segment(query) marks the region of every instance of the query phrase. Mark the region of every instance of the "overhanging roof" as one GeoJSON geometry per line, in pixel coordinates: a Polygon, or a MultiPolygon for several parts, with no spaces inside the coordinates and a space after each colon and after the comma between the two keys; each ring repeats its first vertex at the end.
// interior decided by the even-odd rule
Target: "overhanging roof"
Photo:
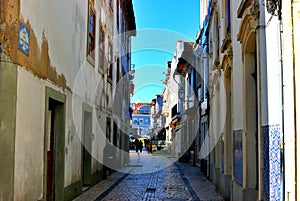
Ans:
{"type": "Polygon", "coordinates": [[[122,0],[122,5],[124,6],[125,14],[127,21],[128,21],[127,26],[127,31],[132,31],[132,36],[136,36],[136,27],[135,16],[133,8],[132,0],[122,0]]]}
{"type": "Polygon", "coordinates": [[[185,68],[189,65],[185,65],[187,64],[194,65],[194,60],[195,56],[194,55],[193,46],[194,42],[184,42],[184,49],[179,59],[178,58],[178,63],[176,68],[176,72],[181,73],[179,74],[183,74],[185,73],[187,69],[185,68]]]}

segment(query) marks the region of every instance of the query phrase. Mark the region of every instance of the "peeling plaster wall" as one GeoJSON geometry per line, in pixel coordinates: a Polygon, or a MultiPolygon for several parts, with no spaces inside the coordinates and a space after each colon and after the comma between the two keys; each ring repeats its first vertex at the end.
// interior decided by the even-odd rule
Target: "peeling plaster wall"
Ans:
{"type": "Polygon", "coordinates": [[[17,100],[16,129],[15,152],[15,165],[14,170],[15,174],[14,179],[15,184],[14,187],[14,200],[18,201],[29,200],[38,200],[42,198],[43,194],[43,177],[44,145],[44,124],[45,92],[45,87],[42,81],[25,70],[19,67],[18,71],[17,100]]]}
{"type": "MultiPolygon", "coordinates": [[[[54,83],[64,88],[68,88],[65,77],[63,74],[57,72],[56,67],[52,66],[48,51],[49,49],[48,42],[44,34],[38,37],[44,38],[39,46],[35,31],[31,26],[30,20],[25,22],[20,15],[20,2],[18,1],[9,0],[5,2],[4,7],[3,14],[1,15],[3,23],[0,36],[0,43],[3,43],[3,53],[7,56],[6,60],[11,61],[25,68],[29,71],[43,79],[49,79],[54,83]],[[18,35],[20,23],[24,24],[28,28],[30,32],[30,40],[29,55],[27,55],[18,50],[18,35]]],[[[33,6],[28,4],[27,6],[33,6]]]]}
{"type": "MultiPolygon", "coordinates": [[[[82,114],[81,110],[83,101],[94,108],[100,103],[95,98],[96,93],[99,80],[104,78],[98,74],[98,69],[86,61],[87,16],[88,8],[88,3],[77,0],[57,1],[20,0],[20,15],[23,21],[30,23],[30,29],[36,38],[33,42],[36,50],[45,51],[47,65],[65,79],[65,83],[62,86],[74,92],[65,91],[67,99],[66,110],[66,130],[65,177],[65,187],[80,179],[81,171],[81,151],[80,147],[82,132],[82,114]]],[[[99,123],[93,111],[93,133],[95,136],[93,143],[92,157],[101,160],[102,154],[98,153],[102,150],[98,140],[102,137],[98,136],[99,130],[103,130],[104,126],[97,126],[99,123]]],[[[101,10],[101,21],[104,26],[107,33],[106,37],[112,37],[112,25],[113,21],[111,12],[107,7],[98,9],[96,5],[96,10],[98,18],[100,17],[98,10],[101,10]],[[107,17],[103,17],[105,12],[107,17]]],[[[98,164],[93,162],[96,165],[92,167],[93,171],[100,170],[98,164]]],[[[96,26],[99,30],[98,20],[96,20],[96,26]]],[[[50,78],[55,84],[59,84],[55,80],[50,78]]],[[[107,90],[109,95],[112,89],[107,90]]],[[[107,50],[108,46],[106,43],[105,47],[107,50]]]]}
{"type": "MultiPolygon", "coordinates": [[[[16,135],[16,139],[10,135],[9,140],[15,141],[15,152],[9,153],[16,158],[11,159],[9,167],[15,171],[6,181],[12,182],[7,188],[8,194],[0,195],[0,200],[13,199],[8,196],[14,196],[14,200],[34,200],[43,199],[45,174],[44,169],[44,164],[45,101],[45,88],[49,87],[66,96],[65,110],[65,160],[64,187],[69,187],[72,194],[72,184],[81,182],[81,162],[82,112],[84,103],[93,109],[92,116],[92,159],[92,173],[99,172],[102,168],[99,163],[103,160],[103,148],[105,143],[106,119],[109,111],[99,112],[105,110],[111,110],[113,88],[107,81],[106,68],[103,75],[99,75],[98,68],[86,61],[86,51],[88,12],[88,1],[72,0],[61,1],[57,0],[48,1],[44,0],[0,0],[0,15],[1,19],[0,30],[0,53],[6,56],[1,58],[1,69],[2,67],[2,58],[4,63],[14,63],[14,65],[8,65],[12,70],[10,79],[16,76],[16,91],[12,91],[11,98],[15,100],[17,95],[17,114],[12,114],[12,118],[16,119],[17,123],[12,125],[12,133],[16,135]],[[20,23],[24,24],[30,32],[30,45],[28,56],[18,49],[18,36],[20,23]],[[17,132],[13,131],[15,125],[17,132]]],[[[108,42],[114,43],[112,36],[117,27],[113,27],[113,12],[108,8],[107,1],[95,0],[96,15],[96,33],[99,33],[99,21],[103,24],[106,34],[105,43],[105,52],[108,53],[108,42]]],[[[7,88],[1,89],[1,97],[7,88]]],[[[8,111],[0,110],[1,115],[8,111]]],[[[98,44],[98,38],[96,34],[96,44],[98,44]]],[[[6,103],[0,100],[1,105],[6,103]]],[[[116,74],[114,72],[114,84],[116,74]]],[[[96,64],[98,58],[96,53],[96,64]]]]}
{"type": "Polygon", "coordinates": [[[70,0],[62,1],[56,0],[52,1],[42,0],[20,0],[20,17],[25,22],[29,22],[36,38],[36,47],[41,51],[44,41],[47,41],[48,45],[49,64],[55,67],[58,74],[63,74],[65,77],[67,86],[72,88],[76,75],[82,63],[85,59],[86,51],[87,20],[88,2],[77,0],[70,0]]]}

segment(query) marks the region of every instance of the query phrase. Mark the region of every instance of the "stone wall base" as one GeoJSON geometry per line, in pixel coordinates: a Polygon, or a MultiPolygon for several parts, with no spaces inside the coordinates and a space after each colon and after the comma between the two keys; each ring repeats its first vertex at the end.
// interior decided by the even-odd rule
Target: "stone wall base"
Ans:
{"type": "Polygon", "coordinates": [[[231,192],[232,190],[231,179],[232,179],[231,175],[225,175],[222,173],[221,172],[220,183],[220,192],[223,197],[224,197],[225,201],[229,201],[230,199],[231,192]]]}
{"type": "Polygon", "coordinates": [[[257,189],[249,188],[243,188],[240,184],[235,181],[233,181],[232,199],[234,201],[256,201],[258,197],[258,191],[257,189]]]}

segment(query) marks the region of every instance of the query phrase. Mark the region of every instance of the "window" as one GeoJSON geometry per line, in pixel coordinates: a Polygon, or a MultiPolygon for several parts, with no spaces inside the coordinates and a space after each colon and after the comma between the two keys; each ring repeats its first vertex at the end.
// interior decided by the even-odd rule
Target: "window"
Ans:
{"type": "Polygon", "coordinates": [[[121,15],[121,33],[124,33],[125,31],[125,23],[123,15],[121,15]]]}
{"type": "Polygon", "coordinates": [[[120,66],[119,68],[120,63],[120,59],[118,57],[117,62],[117,84],[121,78],[120,75],[120,66]]]}
{"type": "Polygon", "coordinates": [[[108,52],[108,62],[111,63],[112,63],[113,52],[112,51],[112,45],[113,44],[109,43],[108,52]]]}
{"type": "Polygon", "coordinates": [[[176,115],[178,114],[177,108],[177,104],[173,106],[171,110],[171,116],[172,118],[176,115]]]}
{"type": "Polygon", "coordinates": [[[108,82],[112,83],[112,78],[113,70],[112,72],[113,66],[112,64],[109,65],[108,74],[108,80],[107,78],[108,82]]]}
{"type": "Polygon", "coordinates": [[[111,42],[110,44],[109,42],[108,51],[108,63],[109,67],[108,72],[108,81],[112,83],[113,73],[113,64],[112,59],[113,55],[111,42]]]}
{"type": "Polygon", "coordinates": [[[119,0],[117,0],[117,30],[119,30],[119,22],[120,18],[119,11],[120,13],[119,4],[119,0]]]}
{"type": "Polygon", "coordinates": [[[226,9],[227,12],[226,15],[227,13],[226,18],[226,33],[230,33],[231,31],[230,23],[231,19],[231,12],[230,14],[231,10],[230,5],[230,0],[227,0],[226,9]]]}
{"type": "Polygon", "coordinates": [[[96,17],[93,4],[93,1],[89,1],[88,22],[88,32],[87,49],[87,56],[88,58],[92,58],[93,63],[95,59],[95,29],[96,29],[95,25],[96,17]]]}
{"type": "Polygon", "coordinates": [[[218,13],[216,13],[215,21],[216,20],[215,26],[216,40],[216,55],[219,56],[220,41],[219,25],[219,20],[218,13]]]}
{"type": "Polygon", "coordinates": [[[190,97],[191,95],[191,93],[192,89],[191,91],[192,87],[192,73],[189,73],[188,76],[187,82],[188,80],[187,87],[187,96],[190,97]]]}
{"type": "Polygon", "coordinates": [[[109,0],[107,1],[111,9],[113,9],[113,1],[115,0],[109,0]]]}
{"type": "Polygon", "coordinates": [[[99,69],[104,69],[105,63],[105,33],[102,26],[100,27],[99,38],[99,69]]]}

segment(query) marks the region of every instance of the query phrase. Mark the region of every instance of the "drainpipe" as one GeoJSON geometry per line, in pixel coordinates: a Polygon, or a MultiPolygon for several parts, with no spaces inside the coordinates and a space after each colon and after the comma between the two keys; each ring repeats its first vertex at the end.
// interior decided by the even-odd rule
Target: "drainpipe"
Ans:
{"type": "Polygon", "coordinates": [[[112,48],[113,56],[112,60],[113,64],[112,66],[113,68],[112,73],[113,71],[112,84],[112,101],[115,101],[115,99],[117,88],[116,90],[117,82],[117,65],[116,60],[118,56],[118,47],[119,37],[117,31],[117,0],[112,0],[113,2],[113,31],[112,44],[113,42],[112,48]]]}
{"type": "Polygon", "coordinates": [[[281,78],[281,89],[282,107],[282,118],[281,122],[282,126],[282,133],[281,152],[281,176],[281,199],[284,200],[285,200],[285,168],[284,157],[285,159],[284,147],[285,143],[284,138],[284,93],[283,74],[283,65],[282,46],[282,31],[283,33],[282,26],[282,20],[280,16],[279,21],[279,28],[278,26],[279,32],[279,56],[280,60],[281,78]]]}
{"type": "Polygon", "coordinates": [[[296,99],[296,89],[295,70],[296,70],[295,63],[295,47],[294,25],[295,27],[294,22],[293,15],[294,17],[294,11],[293,7],[295,2],[294,0],[291,0],[291,16],[292,34],[292,49],[293,69],[292,68],[293,74],[293,84],[294,102],[294,133],[295,145],[294,143],[295,149],[295,159],[294,157],[295,163],[295,199],[296,201],[298,197],[297,192],[297,179],[298,175],[297,166],[298,166],[297,159],[297,125],[296,106],[297,108],[296,99]]]}

